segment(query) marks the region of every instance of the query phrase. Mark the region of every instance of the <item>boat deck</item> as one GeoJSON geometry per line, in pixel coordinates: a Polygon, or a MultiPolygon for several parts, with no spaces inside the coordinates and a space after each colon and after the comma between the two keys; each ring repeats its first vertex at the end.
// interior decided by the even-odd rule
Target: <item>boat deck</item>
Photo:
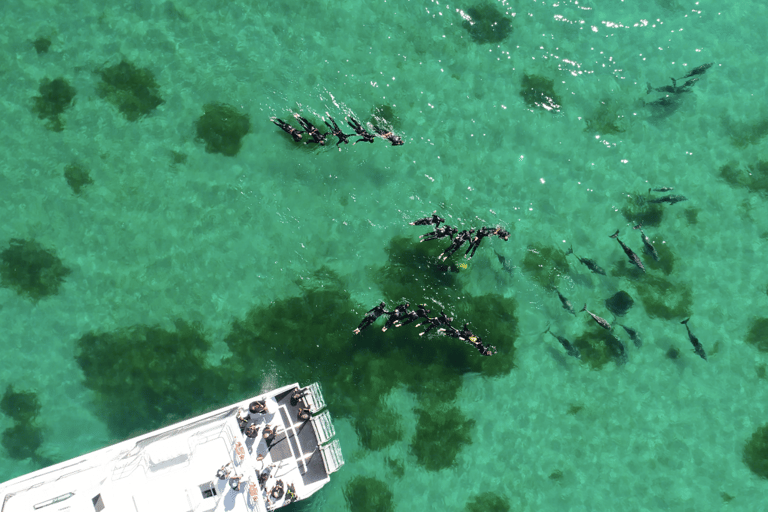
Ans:
{"type": "Polygon", "coordinates": [[[156,512],[268,511],[289,503],[289,488],[295,489],[295,501],[308,497],[329,481],[329,474],[343,464],[337,441],[326,444],[334,432],[327,412],[315,414],[324,404],[318,391],[291,403],[298,385],[291,385],[219,410],[36,472],[0,485],[0,512],[39,510],[43,512],[62,511],[97,511],[156,512]],[[248,413],[248,404],[262,399],[267,407],[263,413],[248,413]],[[272,494],[280,480],[284,491],[276,499],[272,494]],[[300,419],[301,409],[307,409],[314,414],[310,419],[300,419]],[[268,425],[276,430],[268,439],[263,433],[268,425]]]}

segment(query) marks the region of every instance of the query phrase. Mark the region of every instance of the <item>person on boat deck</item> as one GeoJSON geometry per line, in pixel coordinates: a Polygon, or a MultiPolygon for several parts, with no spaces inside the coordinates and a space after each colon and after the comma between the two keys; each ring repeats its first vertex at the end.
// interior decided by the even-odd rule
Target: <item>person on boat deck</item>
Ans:
{"type": "Polygon", "coordinates": [[[270,494],[273,499],[278,500],[283,497],[284,493],[284,485],[282,480],[278,480],[275,486],[271,489],[270,494]]]}
{"type": "Polygon", "coordinates": [[[255,401],[249,404],[249,412],[252,414],[263,414],[267,412],[266,402],[263,400],[255,401]]]}
{"type": "Polygon", "coordinates": [[[268,443],[272,441],[274,438],[277,432],[276,433],[276,428],[273,429],[270,425],[268,425],[264,428],[262,436],[268,443]]]}
{"type": "Polygon", "coordinates": [[[241,477],[239,476],[234,476],[229,482],[230,487],[235,491],[240,491],[240,486],[241,482],[240,481],[241,477]]]}
{"type": "Polygon", "coordinates": [[[303,397],[307,394],[307,390],[297,389],[293,392],[293,393],[290,401],[291,405],[295,407],[303,397]]]}
{"type": "Polygon", "coordinates": [[[249,419],[242,416],[242,411],[239,410],[236,416],[241,433],[244,432],[249,421],[249,419]]]}
{"type": "Polygon", "coordinates": [[[258,437],[258,427],[256,424],[252,424],[246,428],[244,434],[245,432],[246,437],[250,438],[254,438],[258,437]]]}
{"type": "Polygon", "coordinates": [[[268,468],[258,475],[258,482],[261,488],[265,488],[264,487],[269,478],[269,468],[268,468]]]}
{"type": "Polygon", "coordinates": [[[311,415],[309,409],[301,408],[299,408],[298,417],[301,420],[305,421],[310,419],[311,415]]]}
{"type": "Polygon", "coordinates": [[[293,501],[297,501],[298,497],[295,491],[295,487],[293,483],[292,483],[288,485],[286,493],[286,502],[289,504],[295,502],[293,501]]]}
{"type": "Polygon", "coordinates": [[[219,469],[216,474],[219,479],[223,480],[228,478],[230,472],[229,469],[232,463],[231,462],[226,464],[219,469]]]}
{"type": "Polygon", "coordinates": [[[364,329],[373,323],[377,318],[383,314],[391,315],[391,312],[385,311],[386,305],[383,301],[379,305],[368,311],[358,327],[354,330],[354,334],[358,334],[364,329]]]}

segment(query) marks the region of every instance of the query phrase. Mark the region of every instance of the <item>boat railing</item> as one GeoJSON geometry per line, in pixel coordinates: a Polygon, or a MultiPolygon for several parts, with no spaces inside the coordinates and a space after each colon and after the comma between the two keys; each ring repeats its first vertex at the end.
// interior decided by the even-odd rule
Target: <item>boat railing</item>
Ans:
{"type": "Polygon", "coordinates": [[[311,421],[317,436],[318,444],[323,444],[330,440],[335,434],[335,429],[332,423],[329,411],[325,411],[320,414],[311,418],[311,421]]]}
{"type": "Polygon", "coordinates": [[[325,408],[326,404],[321,391],[319,383],[316,382],[309,385],[306,389],[308,392],[304,398],[306,400],[309,409],[312,414],[316,413],[324,408],[325,408]]]}
{"type": "Polygon", "coordinates": [[[324,446],[321,446],[320,449],[326,471],[329,475],[339,469],[345,462],[342,455],[338,439],[324,446]]]}

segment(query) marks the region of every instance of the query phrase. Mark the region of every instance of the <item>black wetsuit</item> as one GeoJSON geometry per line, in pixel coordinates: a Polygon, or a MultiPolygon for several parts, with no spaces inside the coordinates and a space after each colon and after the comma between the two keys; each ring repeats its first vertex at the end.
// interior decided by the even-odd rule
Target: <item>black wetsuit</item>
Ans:
{"type": "Polygon", "coordinates": [[[272,121],[282,129],[289,134],[290,134],[295,142],[302,142],[302,134],[303,132],[298,130],[289,124],[280,119],[276,118],[272,121]]]}
{"type": "Polygon", "coordinates": [[[356,334],[374,322],[377,318],[383,314],[389,314],[391,313],[385,310],[386,304],[383,302],[379,304],[379,305],[367,312],[364,318],[361,322],[358,327],[355,331],[356,334]]]}
{"type": "Polygon", "coordinates": [[[509,232],[501,228],[498,228],[498,230],[495,234],[500,238],[506,241],[508,241],[510,234],[509,232]]]}
{"type": "Polygon", "coordinates": [[[446,326],[450,326],[451,318],[447,317],[444,312],[441,312],[440,316],[433,318],[429,319],[424,323],[429,323],[425,330],[419,335],[427,334],[431,329],[445,325],[446,326]]]}
{"type": "Polygon", "coordinates": [[[447,260],[452,254],[462,246],[465,242],[470,241],[475,230],[471,229],[470,231],[465,230],[460,233],[456,238],[454,238],[451,244],[440,256],[444,256],[442,260],[447,260]]]}
{"type": "Polygon", "coordinates": [[[355,141],[353,145],[361,141],[373,143],[375,138],[375,136],[366,130],[358,121],[353,118],[350,118],[350,121],[348,121],[349,126],[352,127],[357,135],[361,136],[361,138],[355,141]]]}
{"type": "Polygon", "coordinates": [[[375,125],[373,125],[374,131],[380,136],[390,141],[393,146],[403,145],[404,143],[400,137],[395,134],[391,131],[386,131],[375,125]]]}
{"type": "Polygon", "coordinates": [[[497,350],[495,346],[490,346],[486,347],[481,344],[481,345],[478,346],[478,351],[484,356],[491,356],[497,353],[497,350]]]}
{"type": "Polygon", "coordinates": [[[446,327],[442,329],[442,330],[446,336],[452,337],[461,339],[461,332],[455,328],[451,326],[446,327]]]}
{"type": "Polygon", "coordinates": [[[465,253],[465,257],[468,253],[469,255],[468,259],[471,259],[473,257],[483,238],[490,236],[496,233],[499,228],[490,228],[482,227],[477,233],[474,239],[470,243],[469,247],[465,253]]]}
{"type": "Polygon", "coordinates": [[[452,241],[454,236],[458,231],[458,229],[446,225],[441,228],[436,228],[434,231],[420,236],[421,242],[426,241],[434,240],[445,237],[449,237],[452,241]]]}
{"type": "Polygon", "coordinates": [[[382,330],[385,331],[389,328],[398,320],[407,316],[407,311],[409,304],[408,303],[397,306],[394,311],[388,313],[389,316],[382,330]]]}
{"type": "Polygon", "coordinates": [[[434,212],[430,217],[419,219],[409,224],[412,225],[435,225],[435,229],[436,231],[440,224],[445,222],[445,219],[440,217],[434,212]]]}
{"type": "Polygon", "coordinates": [[[429,315],[430,310],[424,308],[427,305],[421,305],[419,309],[414,311],[408,312],[404,319],[397,321],[397,327],[411,323],[419,318],[429,319],[428,313],[429,315]]]}
{"type": "Polygon", "coordinates": [[[304,129],[305,129],[307,134],[311,136],[313,140],[305,142],[308,143],[317,143],[320,145],[325,145],[326,141],[326,134],[322,134],[319,130],[306,119],[295,113],[296,118],[304,129]]]}
{"type": "Polygon", "coordinates": [[[344,134],[335,121],[330,115],[329,118],[332,124],[328,123],[328,121],[324,121],[331,131],[331,134],[335,136],[339,139],[336,144],[337,146],[342,143],[348,144],[348,138],[353,135],[349,134],[344,134]]]}

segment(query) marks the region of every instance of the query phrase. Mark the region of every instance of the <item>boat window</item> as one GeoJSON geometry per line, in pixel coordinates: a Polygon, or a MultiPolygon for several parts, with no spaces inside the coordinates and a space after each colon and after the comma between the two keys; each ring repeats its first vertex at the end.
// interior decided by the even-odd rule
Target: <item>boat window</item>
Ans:
{"type": "MultiPolygon", "coordinates": [[[[34,505],[33,508],[36,510],[58,503],[70,498],[70,497],[74,496],[74,493],[70,492],[56,497],[34,505]]],[[[11,496],[13,495],[8,495],[6,499],[11,496]]]]}
{"type": "Polygon", "coordinates": [[[105,506],[102,499],[100,494],[99,494],[93,498],[92,499],[93,504],[96,512],[100,512],[100,511],[104,510],[105,506]]]}
{"type": "Polygon", "coordinates": [[[207,482],[199,486],[203,496],[203,498],[207,498],[212,497],[218,495],[215,488],[213,482],[207,482]]]}

